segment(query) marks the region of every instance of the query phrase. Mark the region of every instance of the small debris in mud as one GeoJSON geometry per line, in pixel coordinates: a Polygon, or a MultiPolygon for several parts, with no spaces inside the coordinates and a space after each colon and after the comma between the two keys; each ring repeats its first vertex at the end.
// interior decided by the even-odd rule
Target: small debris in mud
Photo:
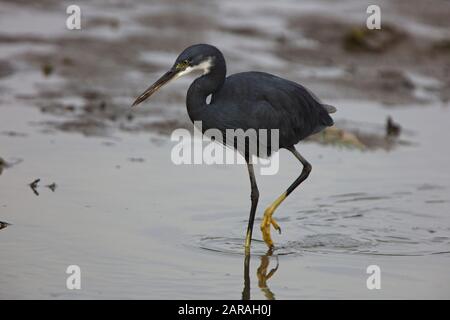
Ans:
{"type": "MultiPolygon", "coordinates": [[[[32,190],[36,196],[39,196],[39,192],[37,190],[39,183],[42,180],[39,178],[37,179],[36,179],[32,182],[29,185],[32,190]]],[[[54,182],[52,183],[45,186],[45,187],[49,189],[53,192],[55,192],[56,188],[57,188],[57,184],[54,182]]]]}
{"type": "Polygon", "coordinates": [[[66,132],[74,132],[81,133],[86,136],[103,136],[107,134],[108,126],[103,122],[99,120],[92,119],[86,118],[80,118],[81,119],[70,120],[61,122],[55,121],[50,121],[43,123],[50,127],[66,132]]]}
{"type": "Polygon", "coordinates": [[[308,138],[308,140],[318,142],[324,144],[331,144],[340,146],[344,146],[352,148],[365,149],[366,147],[359,139],[354,133],[333,126],[325,129],[325,130],[308,138]]]}
{"type": "Polygon", "coordinates": [[[56,192],[55,191],[57,187],[57,184],[53,182],[54,183],[50,184],[45,186],[50,189],[52,192],[56,192]]]}
{"type": "Polygon", "coordinates": [[[120,20],[114,17],[96,17],[89,19],[85,25],[89,28],[104,27],[108,27],[112,29],[118,29],[120,26],[120,20]]]}
{"type": "Polygon", "coordinates": [[[36,196],[39,196],[39,193],[37,191],[38,184],[40,181],[39,177],[37,180],[36,178],[33,182],[32,181],[29,185],[32,190],[36,196]]]}
{"type": "Polygon", "coordinates": [[[434,53],[442,53],[449,54],[450,52],[450,39],[444,39],[434,43],[431,47],[431,51],[434,53]]]}
{"type": "Polygon", "coordinates": [[[402,140],[398,138],[401,131],[401,127],[391,119],[390,125],[387,122],[385,126],[377,125],[366,125],[363,130],[363,125],[360,123],[352,123],[348,121],[339,121],[335,126],[327,128],[321,132],[307,138],[307,141],[314,141],[326,145],[331,145],[340,146],[362,150],[370,150],[383,149],[388,151],[399,145],[410,145],[411,141],[402,140]]]}
{"type": "Polygon", "coordinates": [[[380,30],[371,30],[364,27],[353,27],[344,35],[343,42],[343,46],[347,51],[356,52],[381,52],[385,51],[400,41],[404,39],[405,35],[392,26],[386,25],[380,30]]]}
{"type": "Polygon", "coordinates": [[[52,103],[47,103],[39,108],[42,113],[50,113],[56,115],[66,115],[67,113],[71,113],[75,112],[76,108],[73,104],[64,104],[57,102],[50,102],[52,103]]]}
{"type": "Polygon", "coordinates": [[[167,120],[160,120],[148,122],[141,122],[137,123],[133,126],[122,124],[120,127],[121,130],[129,132],[155,132],[161,135],[170,135],[174,129],[182,128],[187,129],[192,129],[192,125],[191,125],[186,121],[175,119],[169,119],[167,120]]]}
{"type": "Polygon", "coordinates": [[[0,157],[0,174],[2,173],[4,169],[10,168],[22,162],[23,160],[24,159],[18,158],[16,158],[10,161],[7,161],[0,157]]]}
{"type": "Polygon", "coordinates": [[[136,157],[131,157],[127,159],[131,162],[136,162],[140,163],[145,162],[145,159],[144,158],[136,157]]]}
{"type": "Polygon", "coordinates": [[[13,137],[26,137],[27,135],[27,134],[15,131],[11,131],[13,130],[9,131],[2,131],[1,134],[6,136],[13,137]]]}
{"type": "Polygon", "coordinates": [[[414,83],[405,75],[403,71],[391,69],[387,69],[385,70],[379,70],[378,74],[380,78],[380,84],[383,90],[395,91],[397,92],[400,90],[412,91],[415,87],[414,83]]]}
{"type": "Polygon", "coordinates": [[[1,221],[0,222],[0,230],[5,228],[11,224],[1,221]]]}
{"type": "Polygon", "coordinates": [[[70,66],[74,65],[74,63],[73,59],[72,59],[69,57],[63,57],[61,62],[62,62],[63,65],[70,66]]]}
{"type": "MultiPolygon", "coordinates": [[[[239,35],[249,37],[267,37],[268,35],[262,30],[257,28],[246,26],[233,26],[223,25],[225,26],[220,26],[217,28],[221,31],[239,35]]],[[[282,41],[284,40],[280,39],[285,35],[281,35],[276,39],[282,41]]]]}
{"type": "Polygon", "coordinates": [[[44,76],[48,77],[49,76],[53,73],[54,69],[53,65],[49,63],[44,63],[41,68],[41,70],[44,75],[44,76]]]}
{"type": "Polygon", "coordinates": [[[0,175],[3,171],[3,169],[7,167],[7,165],[6,161],[2,158],[0,156],[0,175]]]}
{"type": "Polygon", "coordinates": [[[386,136],[389,137],[396,137],[400,135],[401,130],[401,126],[393,121],[393,120],[390,116],[387,118],[386,125],[386,136]]]}
{"type": "Polygon", "coordinates": [[[14,70],[12,66],[9,62],[0,60],[0,78],[6,77],[12,75],[14,72],[14,70]]]}

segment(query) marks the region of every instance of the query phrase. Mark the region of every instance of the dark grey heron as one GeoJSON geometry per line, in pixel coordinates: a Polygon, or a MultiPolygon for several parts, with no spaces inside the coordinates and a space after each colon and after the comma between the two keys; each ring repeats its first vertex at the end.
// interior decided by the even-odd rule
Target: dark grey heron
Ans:
{"type": "MultiPolygon", "coordinates": [[[[202,75],[194,80],[188,89],[186,101],[188,114],[192,122],[201,120],[203,132],[209,129],[217,129],[224,133],[228,129],[236,130],[241,129],[245,131],[249,129],[259,130],[264,129],[269,130],[278,129],[279,135],[278,147],[289,150],[302,163],[303,167],[299,177],[265,210],[261,225],[263,239],[270,249],[274,245],[269,231],[271,225],[280,233],[281,229],[273,217],[273,213],[289,194],[303,182],[311,172],[312,166],[294,147],[298,142],[312,134],[319,132],[325,128],[333,125],[333,121],[329,114],[337,111],[334,107],[323,104],[309,91],[300,84],[263,72],[247,72],[239,73],[226,77],[226,64],[223,54],[216,47],[206,44],[197,44],[187,48],[179,55],[174,64],[169,70],[134,101],[133,106],[144,101],[169,81],[197,70],[202,71],[202,75]],[[207,99],[211,94],[211,99],[208,104],[207,99]]],[[[251,244],[253,226],[259,195],[250,153],[245,155],[251,186],[251,207],[245,243],[246,252],[248,252],[251,244]]],[[[277,150],[269,150],[268,155],[272,152],[277,150]]]]}

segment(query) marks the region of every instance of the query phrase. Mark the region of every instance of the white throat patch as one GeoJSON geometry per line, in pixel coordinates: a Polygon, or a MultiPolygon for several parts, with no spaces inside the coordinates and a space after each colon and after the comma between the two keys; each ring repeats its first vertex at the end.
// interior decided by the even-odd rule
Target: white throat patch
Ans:
{"type": "Polygon", "coordinates": [[[188,74],[195,71],[199,70],[203,71],[203,75],[205,75],[209,73],[211,68],[213,65],[213,61],[212,57],[208,57],[208,58],[199,64],[192,67],[190,66],[185,69],[177,74],[177,78],[188,74]]]}

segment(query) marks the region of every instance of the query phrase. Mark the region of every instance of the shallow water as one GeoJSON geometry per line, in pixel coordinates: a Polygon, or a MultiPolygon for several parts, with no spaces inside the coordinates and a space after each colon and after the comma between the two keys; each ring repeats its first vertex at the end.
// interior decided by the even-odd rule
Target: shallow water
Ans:
{"type": "MultiPolygon", "coordinates": [[[[307,143],[297,146],[314,166],[312,176],[284,202],[275,214],[283,230],[281,236],[274,233],[275,251],[269,257],[256,226],[248,276],[251,282],[244,286],[245,270],[242,244],[249,210],[249,186],[245,166],[172,165],[169,152],[175,143],[161,137],[156,145],[147,135],[117,134],[110,138],[88,138],[67,134],[49,135],[38,125],[29,125],[47,117],[30,108],[2,106],[1,128],[27,134],[14,137],[0,135],[0,143],[5,160],[25,159],[2,173],[0,181],[0,200],[1,220],[11,224],[0,231],[0,298],[241,298],[243,287],[247,297],[287,299],[305,298],[448,298],[450,293],[448,268],[450,264],[449,172],[443,169],[450,159],[448,149],[435,152],[446,140],[445,124],[450,120],[449,109],[438,107],[387,110],[395,117],[402,118],[404,127],[414,132],[408,138],[416,143],[411,146],[402,146],[390,152],[362,152],[307,143]],[[82,290],[70,291],[65,288],[66,268],[72,264],[80,265],[82,272],[82,290]],[[382,289],[376,292],[366,289],[366,267],[371,264],[379,265],[382,271],[382,289]],[[36,178],[41,178],[37,197],[27,184],[36,178]],[[260,282],[278,263],[278,269],[265,282],[271,293],[260,282]],[[44,186],[54,182],[58,185],[54,192],[44,186]]],[[[261,194],[258,215],[280,193],[299,171],[299,164],[282,150],[279,175],[257,177],[261,194]]],[[[352,114],[354,120],[382,121],[388,111],[383,108],[342,101],[336,118],[352,114]]]]}
{"type": "MultiPolygon", "coordinates": [[[[362,63],[360,75],[379,65],[353,55],[350,69],[345,56],[334,56],[335,63],[323,58],[320,41],[304,36],[294,24],[306,13],[322,17],[330,15],[360,21],[366,5],[351,0],[334,4],[326,1],[245,2],[239,1],[192,3],[188,1],[115,3],[101,0],[80,3],[91,26],[76,35],[64,29],[65,7],[49,3],[22,13],[20,6],[2,3],[0,10],[0,35],[5,37],[0,48],[0,155],[8,164],[0,174],[0,298],[78,299],[82,298],[259,299],[369,298],[450,298],[450,182],[448,136],[450,108],[438,95],[444,84],[414,73],[409,74],[415,89],[408,92],[389,90],[369,81],[359,88],[353,64],[362,63]],[[208,41],[224,50],[230,73],[253,69],[271,72],[312,85],[312,89],[337,107],[336,122],[383,138],[386,117],[390,115],[402,125],[401,141],[384,150],[366,151],[308,143],[298,144],[298,149],[313,166],[312,174],[279,208],[275,215],[283,234],[273,233],[276,249],[270,253],[262,241],[258,226],[263,210],[299,175],[302,166],[287,152],[280,151],[281,169],[274,177],[257,175],[260,197],[251,256],[244,257],[243,243],[250,206],[250,188],[245,165],[174,165],[169,158],[174,144],[144,120],[185,119],[184,95],[190,79],[184,79],[154,97],[154,101],[133,112],[133,121],[142,122],[144,130],[123,129],[131,99],[172,62],[182,45],[208,41]],[[66,267],[75,264],[82,270],[82,290],[66,290],[66,267]],[[367,266],[375,264],[381,268],[381,290],[367,290],[367,266]],[[425,99],[429,106],[410,104],[388,109],[378,102],[388,94],[391,102],[414,101],[416,95],[425,99]],[[85,94],[108,98],[105,110],[91,109],[99,101],[85,97],[85,94]],[[53,74],[45,78],[39,68],[48,60],[56,66],[53,74]],[[341,100],[352,95],[355,90],[364,100],[341,100]],[[36,179],[41,179],[33,192],[28,184],[36,179]],[[307,55],[298,48],[317,49],[307,55]],[[92,27],[99,16],[105,23],[92,27]],[[185,13],[184,19],[175,19],[177,12],[185,13]]],[[[448,35],[447,28],[404,17],[414,32],[429,30],[435,35],[448,35]]],[[[161,131],[170,132],[178,123],[162,126],[161,131]]],[[[386,18],[394,21],[399,13],[388,12],[386,18]]]]}

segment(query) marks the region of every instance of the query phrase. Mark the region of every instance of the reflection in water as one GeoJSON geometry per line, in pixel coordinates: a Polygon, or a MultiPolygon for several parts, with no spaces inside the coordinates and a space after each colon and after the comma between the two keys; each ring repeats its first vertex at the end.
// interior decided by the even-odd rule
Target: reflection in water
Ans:
{"type": "Polygon", "coordinates": [[[251,257],[250,253],[246,253],[245,255],[244,262],[244,287],[242,293],[242,300],[250,300],[250,277],[249,273],[250,265],[250,257],[251,257]]]}
{"type": "MultiPolygon", "coordinates": [[[[258,286],[268,300],[275,300],[275,295],[270,289],[267,284],[267,281],[275,274],[278,269],[279,264],[278,261],[278,256],[276,256],[277,264],[275,268],[271,269],[269,273],[266,272],[270,263],[270,258],[273,254],[273,250],[269,249],[266,254],[260,257],[260,264],[257,270],[258,286]]],[[[246,252],[244,260],[244,287],[242,293],[242,300],[251,300],[250,287],[250,264],[251,254],[246,252]]]]}
{"type": "Polygon", "coordinates": [[[267,269],[269,265],[270,261],[270,256],[272,256],[272,251],[270,248],[267,254],[263,256],[261,256],[261,262],[259,268],[257,269],[258,285],[268,300],[274,300],[275,296],[268,287],[267,284],[267,280],[269,280],[275,273],[278,269],[279,264],[278,261],[278,256],[275,256],[277,261],[277,264],[275,268],[271,269],[269,273],[267,273],[267,269]]]}

